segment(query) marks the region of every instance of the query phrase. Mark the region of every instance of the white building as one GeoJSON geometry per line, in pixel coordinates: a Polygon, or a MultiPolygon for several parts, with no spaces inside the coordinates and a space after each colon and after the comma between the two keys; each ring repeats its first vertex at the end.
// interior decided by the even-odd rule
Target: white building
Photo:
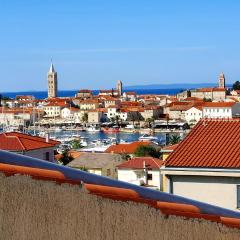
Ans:
{"type": "Polygon", "coordinates": [[[230,118],[235,117],[240,115],[240,103],[232,102],[208,102],[204,104],[203,109],[203,117],[206,118],[230,118]]]}
{"type": "Polygon", "coordinates": [[[203,107],[200,105],[196,105],[185,111],[185,120],[189,123],[187,124],[196,123],[203,117],[203,107]]]}
{"type": "Polygon", "coordinates": [[[75,113],[77,112],[81,112],[80,109],[72,107],[66,107],[62,109],[61,112],[61,118],[66,119],[74,120],[76,115],[75,113]]]}
{"type": "Polygon", "coordinates": [[[46,117],[60,117],[61,115],[61,110],[64,108],[69,106],[70,105],[64,102],[51,102],[49,103],[43,107],[45,114],[46,112],[46,117]]]}
{"type": "Polygon", "coordinates": [[[127,182],[133,184],[139,185],[143,185],[154,188],[159,189],[160,189],[161,182],[160,173],[160,168],[163,162],[164,161],[155,158],[149,157],[138,157],[132,159],[117,166],[118,178],[118,180],[127,182]]]}

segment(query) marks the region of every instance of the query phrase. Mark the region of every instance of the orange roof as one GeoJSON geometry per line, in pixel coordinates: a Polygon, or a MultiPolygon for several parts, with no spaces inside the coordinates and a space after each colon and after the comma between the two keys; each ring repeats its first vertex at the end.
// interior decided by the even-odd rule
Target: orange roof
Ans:
{"type": "Polygon", "coordinates": [[[11,151],[26,151],[38,149],[43,148],[53,147],[61,143],[53,140],[49,140],[47,143],[45,138],[44,138],[33,136],[16,132],[11,132],[9,133],[4,133],[0,134],[0,149],[11,151]]]}
{"type": "Polygon", "coordinates": [[[218,119],[214,120],[210,120],[202,119],[198,123],[187,136],[178,146],[176,149],[169,157],[166,161],[166,167],[194,167],[217,168],[240,168],[240,153],[239,149],[240,141],[240,119],[220,120],[218,119]]]}
{"type": "Polygon", "coordinates": [[[235,105],[237,103],[235,102],[206,102],[203,107],[231,107],[235,105]]]}
{"type": "Polygon", "coordinates": [[[172,144],[174,145],[169,145],[165,147],[164,147],[160,150],[163,152],[171,152],[175,150],[179,144],[172,144]]]}
{"type": "Polygon", "coordinates": [[[150,142],[132,142],[134,143],[126,144],[121,144],[113,145],[106,149],[105,152],[108,153],[117,153],[121,154],[122,153],[133,154],[139,146],[143,145],[147,146],[145,145],[150,145],[150,142]]]}
{"type": "Polygon", "coordinates": [[[144,167],[144,163],[146,164],[145,166],[149,169],[158,169],[162,166],[163,162],[164,161],[157,158],[149,157],[135,157],[137,158],[130,159],[130,160],[123,163],[117,166],[118,168],[127,169],[143,169],[144,167]]]}
{"type": "Polygon", "coordinates": [[[208,92],[221,91],[225,91],[225,88],[200,88],[195,90],[198,92],[208,92]]]}
{"type": "MultiPolygon", "coordinates": [[[[74,159],[78,157],[83,153],[81,152],[80,152],[73,150],[71,150],[67,153],[73,157],[73,159],[74,159]]],[[[56,156],[55,154],[55,159],[58,160],[62,157],[62,154],[57,154],[56,156]]]]}
{"type": "Polygon", "coordinates": [[[69,106],[69,104],[65,103],[65,100],[64,102],[60,101],[61,102],[50,102],[46,105],[44,106],[52,106],[65,107],[69,106]]]}
{"type": "Polygon", "coordinates": [[[99,103],[99,101],[94,99],[87,99],[89,100],[84,100],[79,102],[79,104],[95,104],[99,103]]]}

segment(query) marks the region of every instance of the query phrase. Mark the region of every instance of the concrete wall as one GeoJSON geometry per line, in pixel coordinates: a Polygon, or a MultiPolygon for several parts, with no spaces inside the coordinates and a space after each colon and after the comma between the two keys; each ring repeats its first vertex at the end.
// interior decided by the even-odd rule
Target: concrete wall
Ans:
{"type": "Polygon", "coordinates": [[[49,160],[50,162],[54,162],[54,148],[41,148],[43,149],[39,149],[26,152],[25,155],[35,158],[42,159],[42,160],[46,160],[46,153],[49,152],[49,160]]]}
{"type": "MultiPolygon", "coordinates": [[[[118,174],[118,180],[127,182],[132,184],[141,185],[141,183],[146,183],[146,179],[145,174],[143,169],[139,169],[138,171],[129,169],[119,169],[117,170],[118,174]]],[[[152,170],[148,170],[148,174],[152,174],[152,180],[148,180],[148,184],[154,186],[156,186],[159,190],[160,188],[160,171],[152,170]]]]}
{"type": "Polygon", "coordinates": [[[33,239],[38,240],[46,239],[51,240],[67,240],[71,239],[92,240],[144,240],[148,239],[155,240],[186,240],[190,239],[199,240],[236,240],[240,238],[240,230],[226,227],[219,224],[201,220],[186,219],[172,216],[168,217],[161,215],[160,211],[142,204],[114,201],[86,194],[85,190],[77,186],[70,186],[66,184],[58,185],[52,182],[33,180],[29,177],[23,176],[6,177],[0,173],[0,239],[15,240],[29,240],[33,239]]]}
{"type": "Polygon", "coordinates": [[[234,210],[237,210],[237,185],[240,184],[240,178],[232,177],[222,177],[192,176],[171,176],[172,186],[172,193],[178,195],[209,203],[234,210]]]}

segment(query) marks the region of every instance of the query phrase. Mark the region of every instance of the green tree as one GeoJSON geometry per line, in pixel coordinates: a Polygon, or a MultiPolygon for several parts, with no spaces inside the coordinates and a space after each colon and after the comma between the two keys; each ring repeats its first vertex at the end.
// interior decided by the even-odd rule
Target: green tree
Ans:
{"type": "Polygon", "coordinates": [[[146,119],[146,123],[147,123],[149,128],[151,128],[151,124],[154,122],[154,118],[152,117],[153,118],[148,118],[146,119]]]}
{"type": "Polygon", "coordinates": [[[233,87],[232,85],[233,90],[240,90],[240,82],[238,81],[236,81],[233,85],[233,87]]]}
{"type": "Polygon", "coordinates": [[[181,140],[181,139],[179,135],[173,134],[175,135],[171,135],[169,139],[169,144],[171,144],[171,145],[179,143],[181,140]]]}
{"type": "Polygon", "coordinates": [[[212,102],[212,99],[208,98],[203,98],[203,101],[206,102],[212,102]]]}
{"type": "Polygon", "coordinates": [[[64,150],[64,153],[63,151],[62,155],[59,160],[63,165],[66,165],[72,161],[73,159],[72,155],[69,153],[69,150],[64,150]]]}
{"type": "Polygon", "coordinates": [[[142,157],[149,156],[157,158],[159,158],[160,154],[160,153],[157,149],[152,146],[146,145],[140,145],[140,147],[139,145],[134,153],[135,156],[138,157],[142,157]]]}
{"type": "Polygon", "coordinates": [[[82,148],[81,142],[79,140],[75,139],[72,141],[71,140],[71,145],[72,149],[77,149],[82,148]]]}
{"type": "Polygon", "coordinates": [[[87,121],[88,123],[88,113],[84,113],[82,117],[82,121],[86,123],[87,121]]]}

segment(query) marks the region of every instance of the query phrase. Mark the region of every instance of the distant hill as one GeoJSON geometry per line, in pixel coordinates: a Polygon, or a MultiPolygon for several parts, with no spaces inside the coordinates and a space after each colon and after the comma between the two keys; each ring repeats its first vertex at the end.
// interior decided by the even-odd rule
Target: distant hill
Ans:
{"type": "MultiPolygon", "coordinates": [[[[216,87],[217,85],[217,83],[184,83],[180,84],[156,84],[142,85],[126,86],[125,85],[124,90],[128,90],[145,89],[191,89],[195,88],[210,87],[216,87]]],[[[231,87],[232,85],[233,84],[228,84],[227,87],[231,87]]]]}

